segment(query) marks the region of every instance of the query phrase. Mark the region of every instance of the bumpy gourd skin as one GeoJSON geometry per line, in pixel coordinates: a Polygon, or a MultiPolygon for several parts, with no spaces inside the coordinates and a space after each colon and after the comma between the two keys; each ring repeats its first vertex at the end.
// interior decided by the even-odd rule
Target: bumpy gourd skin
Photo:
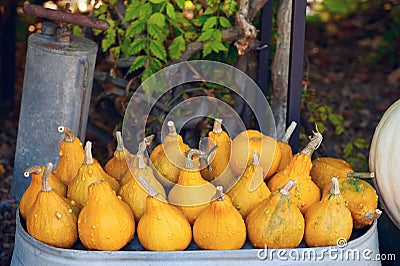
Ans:
{"type": "Polygon", "coordinates": [[[72,211],[70,207],[51,187],[48,181],[48,175],[51,170],[52,165],[49,164],[47,168],[49,172],[43,174],[43,179],[42,188],[39,192],[33,205],[26,218],[27,231],[32,237],[49,245],[61,248],[71,248],[78,238],[77,225],[77,219],[76,214],[72,211]]]}
{"type": "Polygon", "coordinates": [[[169,204],[162,199],[157,197],[149,196],[146,203],[146,210],[138,224],[137,230],[138,238],[143,247],[148,250],[158,251],[177,250],[183,250],[187,248],[191,241],[192,237],[192,232],[191,227],[188,221],[179,209],[174,206],[169,204]]]}
{"type": "Polygon", "coordinates": [[[134,237],[135,229],[135,222],[133,214],[129,206],[119,198],[115,194],[108,182],[104,181],[100,181],[94,183],[89,186],[89,190],[88,199],[86,204],[81,211],[78,218],[78,225],[79,237],[85,247],[91,250],[118,250],[125,246],[134,237]]]}
{"type": "Polygon", "coordinates": [[[246,239],[246,227],[243,219],[241,215],[232,204],[228,196],[222,193],[216,200],[212,201],[208,207],[202,211],[194,223],[193,228],[193,237],[195,242],[201,249],[218,250],[227,250],[240,249],[243,245],[246,239]]]}
{"type": "Polygon", "coordinates": [[[321,191],[327,187],[327,190],[330,190],[331,186],[331,178],[336,177],[340,180],[341,179],[346,179],[348,174],[353,171],[349,163],[344,160],[339,158],[327,157],[320,157],[312,160],[312,168],[310,174],[314,183],[319,187],[321,191]]]}
{"type": "Polygon", "coordinates": [[[265,244],[269,248],[294,248],[298,246],[302,240],[304,233],[305,222],[302,214],[297,206],[292,201],[288,195],[289,191],[293,188],[294,183],[291,179],[281,190],[273,193],[266,199],[257,205],[249,214],[246,219],[248,238],[255,248],[265,248],[265,244]]]}
{"type": "Polygon", "coordinates": [[[124,147],[121,133],[122,132],[118,131],[116,132],[117,146],[113,154],[113,157],[105,164],[104,169],[106,173],[115,179],[119,182],[125,174],[129,169],[127,162],[127,159],[130,160],[132,156],[126,148],[124,147]]]}
{"type": "Polygon", "coordinates": [[[349,240],[353,227],[353,222],[351,213],[346,206],[345,201],[340,193],[339,186],[337,179],[333,177],[333,188],[330,193],[324,196],[322,200],[312,205],[305,214],[305,221],[306,223],[304,239],[307,245],[311,247],[333,246],[337,245],[339,240],[342,239],[349,240]]]}

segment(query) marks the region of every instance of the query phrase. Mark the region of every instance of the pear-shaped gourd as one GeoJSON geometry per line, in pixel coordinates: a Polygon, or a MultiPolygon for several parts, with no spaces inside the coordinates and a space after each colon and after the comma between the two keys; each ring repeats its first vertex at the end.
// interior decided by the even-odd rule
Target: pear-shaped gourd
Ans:
{"type": "Polygon", "coordinates": [[[146,210],[139,222],[137,228],[137,233],[139,241],[145,249],[155,251],[180,250],[186,249],[190,244],[192,237],[192,232],[190,224],[181,211],[176,207],[170,204],[154,190],[145,188],[149,191],[149,195],[146,200],[146,210]]]}
{"type": "Polygon", "coordinates": [[[332,180],[332,187],[330,193],[324,196],[321,201],[315,203],[309,208],[305,214],[305,220],[306,224],[304,238],[307,245],[311,247],[334,246],[344,239],[348,241],[351,235],[353,227],[353,222],[350,210],[346,206],[345,201],[340,192],[339,187],[338,179],[334,177],[332,180]]]}
{"type": "Polygon", "coordinates": [[[198,168],[194,166],[196,162],[191,161],[194,155],[201,155],[203,152],[193,149],[188,152],[185,169],[182,169],[177,183],[171,189],[168,196],[168,201],[172,204],[178,206],[190,223],[192,225],[202,210],[204,210],[208,206],[211,199],[215,194],[215,186],[209,182],[203,179],[198,168]]]}
{"type": "Polygon", "coordinates": [[[202,211],[194,223],[193,228],[193,237],[195,242],[201,249],[218,250],[227,250],[240,249],[246,241],[246,227],[242,216],[232,204],[228,196],[224,195],[222,186],[217,186],[216,191],[216,198],[211,202],[209,206],[202,211]]]}
{"type": "Polygon", "coordinates": [[[150,160],[151,160],[156,171],[155,174],[160,181],[163,185],[170,186],[177,182],[179,177],[180,171],[184,167],[185,163],[185,154],[191,149],[188,145],[184,143],[181,136],[177,134],[175,126],[173,121],[169,121],[168,124],[169,132],[163,141],[163,143],[158,145],[153,151],[150,155],[150,160]]]}
{"type": "Polygon", "coordinates": [[[310,171],[312,167],[311,157],[313,152],[318,148],[323,138],[319,132],[314,132],[314,135],[311,140],[303,150],[299,154],[294,155],[289,165],[283,170],[277,173],[269,180],[268,185],[269,189],[273,192],[276,191],[282,187],[291,179],[296,180],[296,184],[290,195],[292,201],[296,202],[302,213],[304,214],[309,207],[314,203],[320,201],[320,191],[316,184],[311,180],[310,171]]]}
{"type": "Polygon", "coordinates": [[[90,250],[104,250],[111,251],[120,249],[133,239],[135,231],[135,222],[133,214],[128,204],[127,204],[114,194],[115,193],[109,183],[105,181],[98,181],[89,185],[88,194],[88,199],[85,205],[82,209],[78,218],[78,227],[79,237],[83,245],[90,250]]]}
{"type": "MultiPolygon", "coordinates": [[[[21,198],[19,207],[22,218],[26,219],[26,216],[29,210],[30,211],[39,191],[41,191],[42,187],[42,178],[45,167],[43,166],[38,166],[36,165],[29,168],[24,171],[24,176],[28,178],[31,173],[31,182],[21,198]]],[[[56,177],[50,172],[48,177],[50,185],[55,192],[62,197],[66,196],[67,187],[56,177]]]]}
{"type": "Polygon", "coordinates": [[[253,154],[253,160],[246,168],[244,172],[240,177],[236,184],[227,193],[231,200],[233,205],[239,211],[244,219],[252,209],[261,202],[267,198],[268,198],[271,193],[264,181],[263,169],[259,163],[259,159],[258,155],[255,151],[253,154]]]}
{"type": "Polygon", "coordinates": [[[348,173],[354,172],[350,164],[346,161],[340,158],[328,157],[320,157],[312,160],[312,168],[310,172],[311,177],[314,183],[319,187],[321,191],[325,189],[330,190],[332,182],[331,180],[334,176],[340,180],[347,179],[348,173]]]}
{"type": "Polygon", "coordinates": [[[120,187],[120,185],[118,181],[114,178],[105,172],[105,171],[101,165],[98,160],[93,158],[93,161],[96,168],[97,166],[97,168],[99,172],[106,181],[110,184],[112,188],[115,192],[119,191],[120,187]]]}
{"type": "MultiPolygon", "coordinates": [[[[352,215],[353,221],[353,229],[359,229],[372,224],[375,220],[379,218],[381,214],[381,210],[377,209],[378,205],[378,196],[376,191],[371,184],[364,180],[357,178],[353,177],[349,177],[344,179],[338,179],[339,183],[340,192],[345,201],[347,207],[350,211],[352,215]]],[[[326,186],[322,193],[322,197],[323,197],[331,192],[326,186]]]]}
{"type": "Polygon", "coordinates": [[[77,205],[81,208],[85,205],[88,197],[88,188],[90,184],[100,180],[105,180],[94,160],[92,156],[91,148],[92,144],[90,141],[87,141],[85,147],[85,156],[84,161],[80,168],[76,176],[72,182],[68,186],[67,194],[67,198],[75,201],[77,205]]]}
{"type": "Polygon", "coordinates": [[[81,141],[75,136],[70,128],[62,126],[58,127],[59,132],[65,135],[63,140],[61,141],[59,155],[60,159],[54,171],[54,175],[62,181],[65,185],[69,185],[76,175],[79,169],[83,162],[84,158],[84,152],[81,141]]]}
{"type": "Polygon", "coordinates": [[[38,194],[32,208],[28,213],[26,219],[27,230],[30,235],[36,239],[41,241],[49,245],[61,248],[71,248],[78,238],[77,223],[77,217],[70,207],[51,187],[48,179],[52,169],[52,164],[48,163],[44,171],[42,179],[42,189],[38,194]]]}
{"type": "Polygon", "coordinates": [[[294,120],[287,129],[284,135],[277,143],[278,146],[281,152],[281,158],[279,166],[277,171],[280,171],[284,169],[290,162],[293,156],[293,152],[291,146],[287,143],[289,143],[289,140],[297,125],[297,124],[294,120]]]}
{"type": "Polygon", "coordinates": [[[217,149],[211,155],[211,162],[205,167],[201,170],[201,174],[204,179],[211,182],[217,178],[221,177],[224,172],[228,171],[229,167],[229,163],[231,151],[231,139],[227,133],[222,129],[222,119],[215,119],[213,127],[213,130],[208,133],[207,143],[207,147],[206,152],[211,151],[216,145],[217,149]]]}
{"type": "Polygon", "coordinates": [[[296,181],[290,179],[285,186],[271,194],[270,196],[255,207],[249,214],[246,219],[247,230],[249,241],[257,248],[265,248],[266,246],[269,248],[294,248],[298,246],[303,238],[305,225],[303,216],[296,204],[290,199],[289,194],[292,193],[296,181]]]}
{"type": "Polygon", "coordinates": [[[125,174],[129,169],[127,161],[128,161],[133,157],[130,153],[124,146],[121,131],[117,131],[116,133],[117,145],[112,158],[105,164],[104,169],[106,173],[115,179],[115,180],[120,181],[125,174]]]}
{"type": "Polygon", "coordinates": [[[157,190],[160,195],[164,198],[166,198],[166,194],[164,188],[158,181],[155,177],[151,168],[144,163],[143,155],[138,154],[136,158],[137,163],[137,167],[133,171],[134,177],[129,170],[128,173],[131,176],[126,184],[122,185],[118,193],[125,202],[129,205],[133,212],[136,222],[138,222],[144,213],[146,208],[146,201],[148,193],[138,180],[137,180],[140,176],[144,178],[153,188],[157,190]]]}

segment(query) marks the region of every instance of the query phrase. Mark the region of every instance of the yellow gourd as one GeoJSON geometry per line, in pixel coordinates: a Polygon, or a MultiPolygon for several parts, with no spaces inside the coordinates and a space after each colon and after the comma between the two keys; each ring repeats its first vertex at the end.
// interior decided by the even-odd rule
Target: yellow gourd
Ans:
{"type": "Polygon", "coordinates": [[[138,224],[137,231],[139,241],[145,249],[155,251],[180,250],[186,249],[190,244],[192,237],[192,232],[190,224],[181,211],[176,207],[167,202],[154,190],[148,189],[149,195],[146,200],[146,210],[138,224]]]}
{"type": "Polygon", "coordinates": [[[112,189],[116,192],[120,189],[120,185],[118,181],[114,178],[105,172],[105,171],[101,165],[98,160],[93,158],[93,161],[96,168],[97,166],[97,168],[99,172],[106,181],[111,185],[112,189]]]}
{"type": "Polygon", "coordinates": [[[201,170],[201,174],[205,180],[210,181],[210,182],[222,176],[222,175],[229,167],[229,163],[231,152],[231,140],[229,136],[222,128],[222,119],[215,119],[212,131],[208,133],[208,139],[206,152],[208,152],[216,146],[217,148],[215,152],[211,162],[205,167],[201,170]]]}
{"type": "Polygon", "coordinates": [[[128,170],[130,176],[129,181],[126,182],[126,184],[122,185],[118,193],[121,197],[130,207],[133,212],[136,222],[138,222],[144,213],[146,208],[146,201],[148,193],[138,180],[137,180],[140,176],[147,180],[148,183],[157,190],[160,195],[164,198],[166,198],[166,194],[163,187],[154,176],[151,168],[144,163],[143,155],[138,154],[136,157],[138,166],[136,168],[133,172],[135,176],[133,176],[128,170]]]}
{"type": "Polygon", "coordinates": [[[88,199],[85,205],[82,209],[78,218],[78,227],[79,237],[83,245],[90,250],[107,250],[111,251],[120,249],[133,239],[135,231],[135,222],[133,214],[129,206],[118,197],[117,196],[108,182],[100,180],[89,185],[88,194],[88,199]]]}
{"type": "Polygon", "coordinates": [[[201,249],[218,250],[227,250],[240,249],[246,241],[246,227],[242,216],[232,204],[228,196],[224,195],[222,186],[217,186],[215,200],[213,200],[207,208],[202,211],[194,223],[193,228],[193,238],[195,242],[201,249]]]}
{"type": "Polygon", "coordinates": [[[181,170],[178,181],[171,189],[168,196],[168,201],[172,204],[178,206],[190,223],[192,225],[202,210],[204,210],[208,206],[211,199],[215,194],[215,186],[209,182],[203,179],[198,168],[194,164],[192,157],[201,153],[200,151],[192,149],[187,154],[185,169],[181,170]]]}
{"type": "Polygon", "coordinates": [[[302,214],[299,209],[289,196],[293,191],[296,181],[292,180],[289,180],[284,187],[273,193],[266,199],[257,205],[249,214],[246,219],[247,231],[248,237],[253,246],[257,248],[265,248],[266,246],[269,248],[296,248],[302,240],[304,233],[305,222],[302,214]]]}
{"type": "Polygon", "coordinates": [[[130,160],[132,156],[129,152],[124,146],[121,131],[117,131],[116,133],[117,145],[112,158],[105,164],[104,169],[106,173],[115,179],[115,180],[120,181],[127,171],[129,171],[127,160],[130,161],[130,160]]]}
{"type": "MultiPolygon", "coordinates": [[[[124,175],[119,182],[121,187],[123,186],[130,181],[133,177],[132,172],[134,172],[137,168],[139,164],[138,159],[139,157],[143,159],[144,159],[144,155],[147,147],[146,140],[143,141],[138,144],[138,150],[134,157],[132,159],[129,166],[129,169],[124,175]]],[[[143,162],[146,163],[146,161],[143,162]]]]}
{"type": "Polygon", "coordinates": [[[282,187],[291,179],[296,180],[296,184],[290,195],[293,202],[296,202],[303,215],[312,204],[320,200],[320,191],[316,184],[311,180],[310,171],[312,167],[311,157],[313,152],[317,149],[322,141],[322,135],[318,132],[314,132],[314,136],[304,149],[298,154],[294,155],[289,165],[283,170],[277,173],[269,180],[268,185],[269,189],[273,192],[276,191],[282,187]]]}
{"type": "Polygon", "coordinates": [[[153,151],[150,155],[150,160],[151,160],[156,171],[155,174],[163,185],[170,186],[177,182],[179,177],[180,171],[184,167],[185,163],[185,154],[191,149],[188,145],[183,142],[182,138],[176,131],[175,125],[173,121],[169,121],[168,124],[169,132],[163,141],[163,143],[158,145],[153,151]]]}
{"type": "MultiPolygon", "coordinates": [[[[353,221],[353,229],[359,229],[371,224],[377,219],[379,218],[382,212],[378,208],[378,196],[376,191],[367,181],[352,177],[339,180],[339,184],[340,192],[345,201],[347,207],[350,211],[352,215],[353,221]]],[[[322,193],[323,197],[331,192],[326,185],[322,193]]]]}
{"type": "Polygon", "coordinates": [[[59,155],[60,159],[54,171],[54,175],[59,179],[66,185],[69,185],[75,177],[79,169],[83,162],[84,158],[84,152],[81,141],[75,136],[70,128],[62,126],[58,127],[59,132],[65,135],[63,140],[61,141],[59,155]]]}
{"type": "Polygon", "coordinates": [[[233,205],[237,209],[244,219],[245,219],[250,211],[258,204],[267,198],[268,198],[271,193],[264,181],[263,169],[259,163],[259,159],[258,155],[255,151],[253,154],[253,160],[246,168],[243,174],[239,178],[236,184],[227,193],[231,200],[233,205]]]}
{"type": "Polygon", "coordinates": [[[350,210],[346,206],[345,201],[340,192],[339,187],[338,179],[334,177],[332,180],[332,187],[330,193],[324,196],[321,201],[315,203],[309,208],[305,214],[305,221],[306,225],[305,230],[304,239],[307,245],[311,247],[334,246],[344,239],[344,240],[348,241],[351,235],[353,227],[353,222],[350,210]]]}
{"type": "Polygon", "coordinates": [[[288,143],[291,136],[297,125],[296,121],[292,121],[291,125],[288,127],[283,137],[277,143],[279,148],[281,152],[281,158],[277,172],[278,171],[282,171],[290,162],[293,156],[293,152],[291,147],[288,143]]]}
{"type": "Polygon", "coordinates": [[[313,181],[322,191],[326,186],[327,190],[330,190],[331,186],[331,180],[334,176],[340,180],[343,179],[347,179],[348,173],[354,172],[349,163],[343,159],[331,157],[320,157],[312,160],[312,168],[310,172],[311,177],[313,181]]]}
{"type": "Polygon", "coordinates": [[[78,238],[77,225],[77,217],[70,207],[51,187],[49,181],[49,175],[52,170],[52,164],[48,163],[42,177],[42,188],[37,195],[36,199],[31,209],[28,213],[26,219],[27,230],[30,235],[36,239],[41,241],[49,245],[61,248],[71,248],[78,238]]]}

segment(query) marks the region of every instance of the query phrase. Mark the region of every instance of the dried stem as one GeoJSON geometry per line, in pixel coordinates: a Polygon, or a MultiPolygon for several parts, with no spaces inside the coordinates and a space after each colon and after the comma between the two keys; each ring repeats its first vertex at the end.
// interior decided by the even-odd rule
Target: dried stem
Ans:
{"type": "Polygon", "coordinates": [[[49,181],[49,177],[52,171],[53,165],[53,164],[49,162],[46,166],[44,170],[44,172],[42,178],[42,191],[44,192],[48,192],[52,191],[52,188],[49,181]]]}
{"type": "Polygon", "coordinates": [[[224,199],[223,187],[221,186],[217,186],[216,189],[216,193],[215,197],[217,201],[223,201],[224,199]]]}
{"type": "Polygon", "coordinates": [[[116,151],[123,151],[124,149],[123,141],[121,131],[117,131],[116,133],[117,145],[116,151]]]}
{"type": "Polygon", "coordinates": [[[281,143],[282,142],[287,144],[289,141],[289,140],[293,133],[297,125],[298,124],[294,121],[292,121],[290,125],[287,129],[284,135],[281,139],[281,143]]]}
{"type": "Polygon", "coordinates": [[[350,178],[363,178],[365,179],[374,178],[375,176],[374,172],[350,172],[346,175],[350,178]]]}
{"type": "Polygon", "coordinates": [[[40,174],[43,170],[41,166],[35,165],[30,167],[24,171],[24,175],[25,177],[29,177],[29,175],[33,173],[38,174],[40,174]]]}
{"type": "Polygon", "coordinates": [[[289,196],[290,194],[291,189],[296,185],[297,181],[292,179],[290,180],[280,189],[280,193],[286,196],[289,196]]]}
{"type": "Polygon", "coordinates": [[[87,141],[85,147],[84,164],[89,165],[89,164],[93,164],[94,162],[92,155],[92,143],[89,141],[87,141]]]}
{"type": "Polygon", "coordinates": [[[312,133],[315,135],[313,136],[308,144],[301,152],[301,153],[309,155],[311,157],[313,153],[320,145],[323,139],[323,136],[317,131],[312,133]]]}
{"type": "Polygon", "coordinates": [[[72,142],[73,141],[75,137],[71,129],[67,127],[61,126],[59,126],[58,129],[59,132],[64,134],[65,135],[64,140],[64,141],[68,142],[72,142]]]}
{"type": "Polygon", "coordinates": [[[340,192],[339,185],[337,177],[334,177],[330,180],[332,180],[332,187],[330,191],[330,194],[336,195],[340,194],[340,192]]]}
{"type": "Polygon", "coordinates": [[[382,213],[382,211],[378,209],[377,208],[373,214],[372,212],[368,210],[365,215],[365,220],[368,222],[372,222],[380,217],[382,213]]]}
{"type": "Polygon", "coordinates": [[[219,118],[215,119],[213,127],[213,132],[217,134],[221,133],[222,131],[222,122],[223,120],[221,119],[217,119],[219,118]]]}
{"type": "Polygon", "coordinates": [[[176,136],[177,134],[176,128],[174,122],[172,121],[168,121],[168,123],[167,124],[169,133],[167,134],[170,136],[176,136]]]}

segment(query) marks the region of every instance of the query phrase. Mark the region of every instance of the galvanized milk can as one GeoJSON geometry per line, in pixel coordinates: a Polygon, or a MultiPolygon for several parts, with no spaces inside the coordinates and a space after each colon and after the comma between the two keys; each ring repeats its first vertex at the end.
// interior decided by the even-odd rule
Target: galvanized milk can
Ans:
{"type": "Polygon", "coordinates": [[[87,27],[105,30],[109,26],[107,22],[91,18],[78,14],[69,13],[69,3],[64,11],[47,9],[36,5],[25,5],[23,9],[26,13],[60,22],[58,26],[50,22],[43,23],[42,32],[29,36],[26,60],[24,82],[21,103],[12,186],[12,195],[19,200],[31,181],[24,177],[23,173],[25,169],[33,165],[44,165],[48,162],[58,163],[59,144],[63,137],[57,130],[59,126],[68,126],[83,142],[85,137],[97,50],[98,48],[96,43],[86,38],[72,35],[66,23],[72,23],[87,27]]]}

